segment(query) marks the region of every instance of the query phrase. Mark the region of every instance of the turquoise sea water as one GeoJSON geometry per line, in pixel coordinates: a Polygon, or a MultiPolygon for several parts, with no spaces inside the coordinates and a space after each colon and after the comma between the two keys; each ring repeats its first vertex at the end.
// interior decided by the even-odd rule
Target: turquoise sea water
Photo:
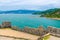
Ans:
{"type": "Polygon", "coordinates": [[[10,21],[12,24],[12,26],[16,26],[22,28],[24,28],[26,26],[33,28],[36,28],[42,25],[43,25],[44,28],[47,28],[47,26],[52,26],[58,28],[60,28],[60,20],[58,20],[48,19],[43,17],[39,17],[39,15],[26,14],[0,14],[0,24],[5,21],[10,21]]]}

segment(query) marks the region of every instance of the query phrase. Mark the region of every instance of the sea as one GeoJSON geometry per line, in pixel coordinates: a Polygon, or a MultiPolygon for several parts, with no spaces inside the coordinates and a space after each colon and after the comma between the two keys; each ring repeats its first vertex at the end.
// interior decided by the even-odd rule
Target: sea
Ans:
{"type": "Polygon", "coordinates": [[[60,28],[60,20],[56,20],[43,17],[40,17],[40,15],[36,15],[28,14],[0,14],[0,25],[3,24],[1,23],[6,21],[9,22],[7,21],[11,22],[11,24],[13,27],[16,26],[22,29],[22,28],[27,27],[33,28],[37,28],[41,26],[45,28],[49,27],[47,26],[57,27],[55,28],[60,28]]]}

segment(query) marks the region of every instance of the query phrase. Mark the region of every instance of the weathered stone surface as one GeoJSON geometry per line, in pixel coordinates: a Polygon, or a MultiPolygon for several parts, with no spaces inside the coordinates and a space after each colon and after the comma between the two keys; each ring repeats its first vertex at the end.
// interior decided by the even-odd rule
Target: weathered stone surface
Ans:
{"type": "Polygon", "coordinates": [[[18,31],[22,30],[16,26],[12,26],[11,29],[18,31]]]}
{"type": "Polygon", "coordinates": [[[11,22],[3,22],[2,24],[2,28],[11,28],[11,22]]]}
{"type": "Polygon", "coordinates": [[[44,30],[43,26],[40,26],[39,28],[38,26],[38,30],[43,31],[44,31],[44,30]]]}
{"type": "Polygon", "coordinates": [[[47,33],[46,29],[45,31],[43,27],[36,28],[32,28],[26,27],[22,30],[25,32],[32,34],[41,36],[46,34],[47,33]]]}
{"type": "Polygon", "coordinates": [[[58,28],[56,28],[49,26],[47,29],[50,34],[51,32],[51,35],[60,36],[60,29],[58,28]]]}
{"type": "Polygon", "coordinates": [[[1,24],[0,27],[1,29],[1,24]]]}

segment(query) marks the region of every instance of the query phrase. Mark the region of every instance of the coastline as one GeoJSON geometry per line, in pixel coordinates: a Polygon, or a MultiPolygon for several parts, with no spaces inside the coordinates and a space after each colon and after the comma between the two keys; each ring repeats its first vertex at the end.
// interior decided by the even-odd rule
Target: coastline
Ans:
{"type": "Polygon", "coordinates": [[[45,17],[45,18],[57,20],[60,20],[60,18],[55,18],[45,17]]]}
{"type": "Polygon", "coordinates": [[[56,20],[60,20],[60,18],[56,18],[46,17],[41,17],[44,18],[52,19],[56,20]]]}
{"type": "Polygon", "coordinates": [[[56,20],[60,20],[60,18],[50,18],[56,20]]]}

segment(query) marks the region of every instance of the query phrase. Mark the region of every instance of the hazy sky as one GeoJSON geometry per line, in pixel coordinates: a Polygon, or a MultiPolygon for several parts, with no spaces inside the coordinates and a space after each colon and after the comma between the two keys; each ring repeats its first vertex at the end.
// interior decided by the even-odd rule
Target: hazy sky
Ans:
{"type": "Polygon", "coordinates": [[[11,10],[18,9],[22,9],[35,10],[43,10],[53,8],[60,8],[60,0],[0,0],[0,10],[11,10]]]}

